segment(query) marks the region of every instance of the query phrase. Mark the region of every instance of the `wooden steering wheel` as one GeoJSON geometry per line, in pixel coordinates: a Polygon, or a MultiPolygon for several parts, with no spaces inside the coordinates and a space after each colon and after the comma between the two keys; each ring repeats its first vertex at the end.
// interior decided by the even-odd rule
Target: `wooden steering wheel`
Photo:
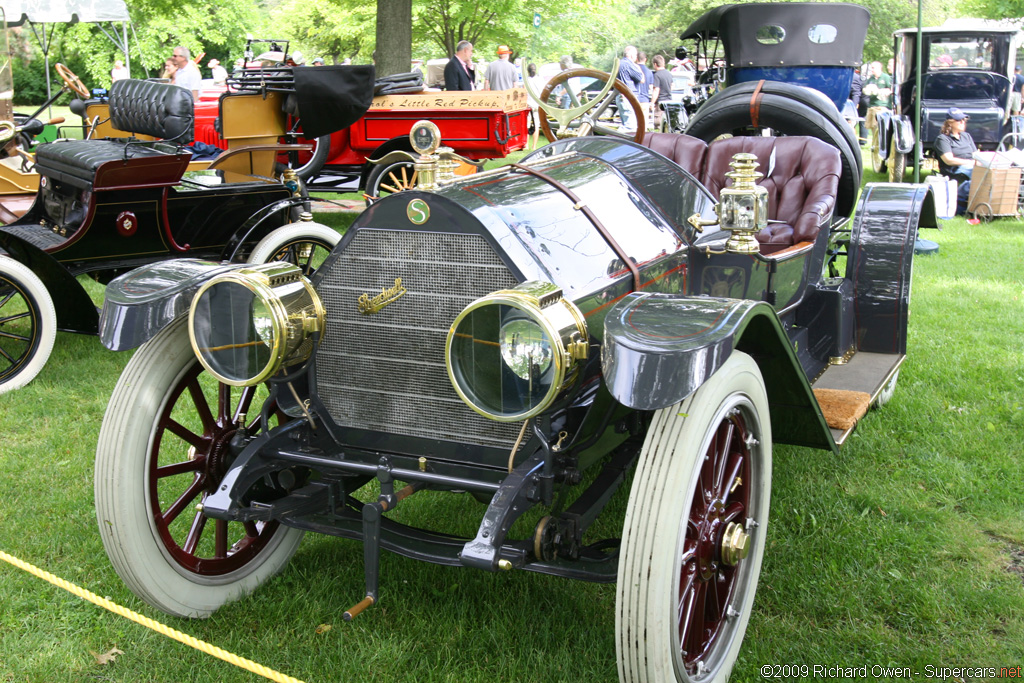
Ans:
{"type": "Polygon", "coordinates": [[[641,143],[645,134],[645,114],[640,102],[624,83],[608,73],[599,70],[584,68],[572,68],[559,73],[547,83],[537,99],[546,115],[540,116],[540,124],[546,138],[552,142],[560,138],[595,134],[600,135],[611,135],[641,143]],[[616,100],[616,95],[621,95],[623,104],[632,110],[633,120],[638,124],[635,132],[621,130],[615,126],[606,124],[601,118],[610,105],[616,100]],[[579,97],[584,91],[574,92],[570,84],[577,82],[569,79],[582,78],[596,79],[605,86],[590,102],[580,102],[579,97]],[[563,112],[548,104],[548,98],[557,86],[563,85],[570,102],[569,107],[576,115],[563,123],[559,114],[563,112]],[[554,118],[555,129],[548,118],[554,118]],[[609,78],[613,86],[608,87],[609,78]]]}
{"type": "Polygon", "coordinates": [[[55,69],[67,87],[78,95],[83,98],[89,98],[91,94],[79,77],[78,77],[62,63],[55,63],[55,69]]]}

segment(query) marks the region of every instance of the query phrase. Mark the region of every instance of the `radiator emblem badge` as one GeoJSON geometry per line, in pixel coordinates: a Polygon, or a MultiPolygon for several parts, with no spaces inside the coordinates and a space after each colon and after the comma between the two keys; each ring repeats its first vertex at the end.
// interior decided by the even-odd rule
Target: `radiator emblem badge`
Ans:
{"type": "Polygon", "coordinates": [[[430,214],[429,205],[423,199],[417,198],[410,201],[407,206],[407,216],[412,223],[416,225],[421,225],[425,223],[429,220],[430,214]]]}
{"type": "Polygon", "coordinates": [[[364,315],[371,315],[378,312],[386,306],[400,298],[406,293],[407,289],[403,286],[401,278],[396,278],[394,282],[394,286],[390,288],[382,289],[380,293],[373,297],[365,293],[360,296],[357,301],[357,306],[360,313],[364,315]]]}

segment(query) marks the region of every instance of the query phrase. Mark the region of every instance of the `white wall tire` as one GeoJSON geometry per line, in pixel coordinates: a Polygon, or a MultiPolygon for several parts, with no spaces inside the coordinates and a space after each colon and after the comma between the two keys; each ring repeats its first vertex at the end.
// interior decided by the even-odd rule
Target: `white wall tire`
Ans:
{"type": "Polygon", "coordinates": [[[899,369],[898,369],[886,383],[878,394],[872,407],[877,409],[883,407],[891,401],[896,392],[899,376],[899,369]]]}
{"type": "Polygon", "coordinates": [[[342,236],[335,230],[319,223],[306,221],[283,226],[274,230],[262,239],[253,250],[248,259],[248,263],[257,264],[273,261],[287,261],[298,266],[306,277],[310,276],[339,242],[342,236]]]}
{"type": "Polygon", "coordinates": [[[56,314],[53,302],[43,282],[25,265],[7,256],[0,255],[0,394],[23,387],[41,371],[51,354],[56,334],[56,314]]]}
{"type": "Polygon", "coordinates": [[[616,644],[620,682],[627,683],[681,681],[726,682],[736,661],[752,608],[764,550],[771,488],[771,430],[764,382],[754,360],[735,350],[725,364],[688,399],[657,412],[649,429],[634,478],[623,530],[616,599],[616,644]],[[749,555],[731,567],[720,561],[721,531],[734,517],[750,535],[749,555]],[[702,484],[701,467],[724,473],[710,478],[712,485],[702,484]],[[698,610],[680,609],[703,602],[702,619],[692,618],[698,610]],[[707,494],[712,504],[702,505],[695,496],[707,494]],[[748,443],[744,431],[758,441],[748,443]],[[733,470],[744,480],[737,485],[733,470]]]}
{"type": "Polygon", "coordinates": [[[226,603],[246,595],[279,571],[296,551],[304,532],[272,523],[247,525],[210,520],[194,507],[218,486],[227,466],[225,446],[234,430],[233,421],[240,409],[258,414],[260,403],[251,396],[258,390],[232,389],[227,401],[217,399],[228,387],[209,380],[195,358],[189,342],[186,318],[180,318],[139,349],[125,368],[109,402],[99,436],[95,472],[95,494],[98,524],[104,547],[117,573],[134,593],[153,607],[178,617],[206,617],[226,603]],[[171,520],[170,515],[177,506],[181,511],[171,520]]]}

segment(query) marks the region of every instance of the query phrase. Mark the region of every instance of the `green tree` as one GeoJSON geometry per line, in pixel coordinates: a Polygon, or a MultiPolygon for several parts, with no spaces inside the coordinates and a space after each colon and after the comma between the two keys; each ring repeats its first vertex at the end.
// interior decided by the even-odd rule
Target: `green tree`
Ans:
{"type": "Polygon", "coordinates": [[[275,31],[295,40],[296,48],[301,50],[307,55],[307,63],[314,55],[323,57],[326,63],[338,63],[347,58],[354,61],[369,62],[375,45],[375,35],[376,5],[355,0],[286,0],[271,11],[271,19],[275,31]]]}
{"type": "MultiPolygon", "coordinates": [[[[169,0],[134,0],[127,5],[134,29],[130,29],[131,71],[133,77],[159,76],[165,59],[176,44],[188,47],[194,56],[205,53],[203,64],[213,56],[228,65],[242,55],[247,32],[257,37],[266,35],[267,19],[266,12],[248,0],[199,0],[187,3],[173,2],[169,0]]],[[[107,87],[110,83],[110,69],[119,55],[118,50],[96,24],[82,23],[58,29],[59,41],[55,47],[57,51],[81,56],[84,73],[78,74],[89,87],[107,87]]]]}
{"type": "Polygon", "coordinates": [[[965,8],[969,16],[996,20],[1010,18],[1018,25],[1024,24],[1024,11],[1024,0],[966,0],[965,8]]]}
{"type": "Polygon", "coordinates": [[[494,51],[501,43],[510,46],[516,57],[525,56],[534,62],[555,61],[562,54],[570,54],[577,62],[588,63],[623,46],[637,31],[638,22],[634,14],[632,0],[624,3],[619,0],[568,0],[555,4],[541,4],[534,0],[426,0],[415,5],[414,42],[418,49],[434,56],[440,51],[445,56],[452,55],[459,40],[470,40],[477,49],[477,56],[485,61],[494,58],[494,51]],[[542,14],[541,27],[533,26],[534,13],[542,14]]]}

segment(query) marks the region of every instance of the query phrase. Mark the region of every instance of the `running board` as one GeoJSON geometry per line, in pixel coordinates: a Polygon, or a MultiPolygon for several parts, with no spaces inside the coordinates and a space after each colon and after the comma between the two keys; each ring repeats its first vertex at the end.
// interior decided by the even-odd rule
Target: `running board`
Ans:
{"type": "MultiPolygon", "coordinates": [[[[850,392],[862,392],[870,396],[870,405],[874,406],[882,390],[898,371],[905,358],[903,354],[886,354],[866,352],[858,352],[845,363],[830,366],[811,386],[816,390],[823,389],[850,392]]],[[[831,428],[832,435],[837,445],[842,445],[845,440],[855,427],[855,424],[846,429],[831,428]]]]}

